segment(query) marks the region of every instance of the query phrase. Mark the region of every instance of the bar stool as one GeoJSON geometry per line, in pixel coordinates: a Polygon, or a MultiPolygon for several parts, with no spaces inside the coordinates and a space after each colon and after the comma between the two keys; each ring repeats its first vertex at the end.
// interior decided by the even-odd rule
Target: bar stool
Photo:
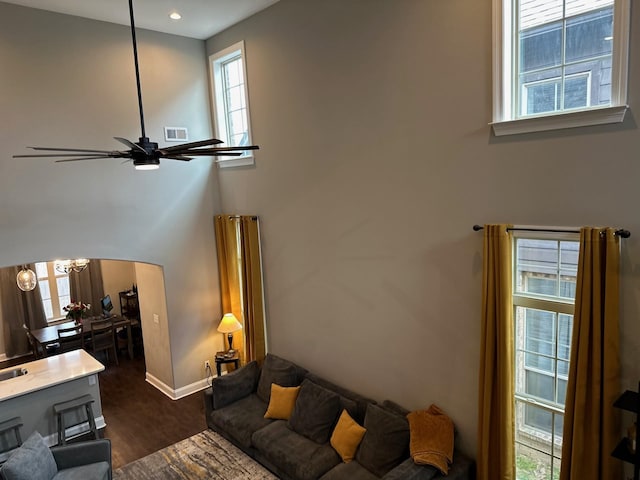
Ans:
{"type": "Polygon", "coordinates": [[[0,422],[0,435],[4,437],[7,432],[13,431],[16,440],[16,444],[14,445],[7,443],[8,447],[3,447],[0,449],[0,453],[4,453],[15,449],[22,445],[22,441],[20,432],[20,428],[23,424],[21,418],[22,417],[15,417],[5,421],[0,422]]]}
{"type": "Polygon", "coordinates": [[[94,400],[91,395],[87,394],[86,395],[53,405],[54,412],[57,416],[58,438],[58,445],[65,445],[68,440],[91,433],[95,440],[99,438],[95,422],[92,406],[94,400]],[[81,416],[83,409],[87,418],[77,423],[70,425],[65,425],[65,414],[75,411],[79,411],[81,416]],[[79,433],[71,435],[67,437],[66,432],[67,427],[79,426],[84,424],[88,424],[89,429],[79,433]]]}

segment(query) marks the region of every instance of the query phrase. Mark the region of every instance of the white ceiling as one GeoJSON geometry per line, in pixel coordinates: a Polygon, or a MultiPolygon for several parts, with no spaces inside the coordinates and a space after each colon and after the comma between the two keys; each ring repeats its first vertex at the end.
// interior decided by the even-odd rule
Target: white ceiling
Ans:
{"type": "MultiPolygon", "coordinates": [[[[133,0],[135,27],[200,39],[206,39],[236,23],[277,2],[279,0],[133,0]],[[173,10],[183,15],[180,21],[171,20],[168,16],[173,10]]],[[[120,24],[130,25],[128,0],[2,0],[5,2],[45,10],[120,24]]]]}

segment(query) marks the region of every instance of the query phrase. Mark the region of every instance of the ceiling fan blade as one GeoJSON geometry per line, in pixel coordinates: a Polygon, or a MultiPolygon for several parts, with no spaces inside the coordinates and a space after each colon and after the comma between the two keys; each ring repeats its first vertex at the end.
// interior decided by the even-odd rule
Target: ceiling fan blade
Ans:
{"type": "Polygon", "coordinates": [[[159,150],[166,152],[170,152],[181,151],[199,147],[224,143],[223,141],[218,139],[213,138],[211,139],[188,143],[172,146],[167,147],[163,147],[159,150]]]}
{"type": "Polygon", "coordinates": [[[189,161],[193,159],[193,158],[188,157],[180,155],[175,155],[171,156],[164,156],[160,158],[167,159],[172,159],[176,160],[189,161]]]}
{"type": "Polygon", "coordinates": [[[199,152],[207,152],[232,151],[239,151],[254,150],[259,148],[258,146],[248,145],[250,146],[226,147],[197,148],[172,151],[171,153],[190,154],[195,154],[199,152]]]}
{"type": "Polygon", "coordinates": [[[51,151],[63,151],[72,152],[95,153],[111,153],[111,151],[107,150],[85,149],[64,148],[44,147],[26,147],[34,150],[51,151]]]}
{"type": "Polygon", "coordinates": [[[143,148],[127,139],[120,137],[113,137],[113,138],[134,150],[137,150],[142,152],[147,153],[143,148]]]}
{"type": "MultiPolygon", "coordinates": [[[[88,155],[92,152],[88,152],[84,153],[76,154],[69,153],[47,154],[36,154],[14,155],[13,158],[30,158],[53,157],[83,157],[88,155]]],[[[91,155],[92,157],[99,158],[110,158],[112,155],[101,154],[103,155],[91,155]]]]}
{"type": "Polygon", "coordinates": [[[206,152],[192,151],[187,153],[190,155],[195,156],[241,156],[243,152],[227,152],[223,151],[211,152],[206,152]]]}
{"type": "Polygon", "coordinates": [[[55,163],[68,162],[84,160],[101,159],[109,159],[114,157],[104,156],[87,156],[89,157],[71,158],[70,158],[55,160],[55,163]]]}

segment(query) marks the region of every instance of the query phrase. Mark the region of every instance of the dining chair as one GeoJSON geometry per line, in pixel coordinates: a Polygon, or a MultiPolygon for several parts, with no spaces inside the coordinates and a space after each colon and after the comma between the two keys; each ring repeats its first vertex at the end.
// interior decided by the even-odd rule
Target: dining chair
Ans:
{"type": "Polygon", "coordinates": [[[23,328],[25,332],[32,350],[35,360],[39,359],[49,355],[58,353],[60,349],[60,343],[55,343],[49,344],[43,349],[41,345],[37,343],[33,336],[29,327],[25,324],[23,324],[23,328]]]}
{"type": "Polygon", "coordinates": [[[108,362],[110,359],[110,354],[112,352],[116,365],[119,365],[116,346],[115,332],[112,320],[107,319],[90,322],[90,337],[89,350],[93,352],[94,356],[98,351],[104,351],[108,362]]]}
{"type": "Polygon", "coordinates": [[[66,328],[61,328],[57,330],[58,338],[60,345],[60,351],[65,352],[85,348],[84,333],[84,329],[82,324],[78,324],[74,326],[66,328]]]}

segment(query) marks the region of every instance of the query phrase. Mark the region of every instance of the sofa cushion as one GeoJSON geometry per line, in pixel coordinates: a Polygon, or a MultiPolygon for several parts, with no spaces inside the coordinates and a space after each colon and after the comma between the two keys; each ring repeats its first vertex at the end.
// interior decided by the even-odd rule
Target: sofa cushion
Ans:
{"type": "Polygon", "coordinates": [[[337,385],[311,373],[307,373],[305,377],[318,385],[319,385],[340,395],[342,404],[342,408],[346,409],[351,417],[357,422],[361,424],[363,423],[366,411],[367,405],[371,403],[377,403],[372,399],[368,398],[343,387],[337,385]]]}
{"type": "Polygon", "coordinates": [[[379,406],[371,404],[367,409],[364,426],[367,430],[365,434],[356,456],[357,461],[374,474],[381,477],[409,456],[409,427],[407,419],[379,406]]]}
{"type": "Polygon", "coordinates": [[[277,420],[269,425],[255,432],[252,437],[252,443],[258,452],[257,456],[264,457],[266,461],[275,465],[291,478],[299,480],[315,480],[341,462],[340,457],[328,443],[321,445],[300,435],[288,428],[286,421],[277,420]]]}
{"type": "Polygon", "coordinates": [[[213,409],[219,409],[249,395],[255,391],[259,372],[257,362],[253,361],[243,367],[224,376],[215,377],[212,381],[213,403],[213,409]]]}
{"type": "Polygon", "coordinates": [[[57,472],[57,465],[53,456],[49,448],[45,443],[41,435],[36,431],[30,435],[24,443],[12,453],[1,469],[2,475],[5,480],[51,480],[57,472]]]}
{"type": "Polygon", "coordinates": [[[301,387],[282,387],[274,383],[272,384],[270,400],[267,410],[264,416],[266,418],[288,420],[295,406],[295,404],[300,388],[301,387]]]}
{"type": "Polygon", "coordinates": [[[261,400],[268,404],[270,399],[271,387],[273,383],[286,387],[298,386],[302,381],[306,370],[293,363],[271,354],[267,354],[263,363],[259,379],[256,393],[261,400]]]}
{"type": "Polygon", "coordinates": [[[366,431],[363,427],[353,420],[346,410],[343,410],[334,429],[330,439],[330,444],[338,453],[345,463],[351,462],[355,456],[358,447],[366,431]]]}
{"type": "Polygon", "coordinates": [[[335,393],[316,384],[305,378],[302,384],[293,412],[289,421],[289,426],[296,432],[317,443],[323,444],[327,442],[332,431],[341,408],[341,404],[339,396],[335,393]]]}
{"type": "Polygon", "coordinates": [[[214,426],[224,432],[239,444],[243,448],[248,450],[251,446],[251,436],[257,430],[264,427],[274,420],[264,418],[267,405],[254,394],[253,394],[211,413],[210,418],[214,426]]]}
{"type": "Polygon", "coordinates": [[[109,480],[109,464],[106,462],[99,462],[91,464],[74,467],[59,471],[53,478],[53,480],[109,480]]]}
{"type": "Polygon", "coordinates": [[[351,462],[349,463],[342,463],[333,468],[320,478],[320,480],[378,480],[380,479],[356,462],[351,462]]]}

